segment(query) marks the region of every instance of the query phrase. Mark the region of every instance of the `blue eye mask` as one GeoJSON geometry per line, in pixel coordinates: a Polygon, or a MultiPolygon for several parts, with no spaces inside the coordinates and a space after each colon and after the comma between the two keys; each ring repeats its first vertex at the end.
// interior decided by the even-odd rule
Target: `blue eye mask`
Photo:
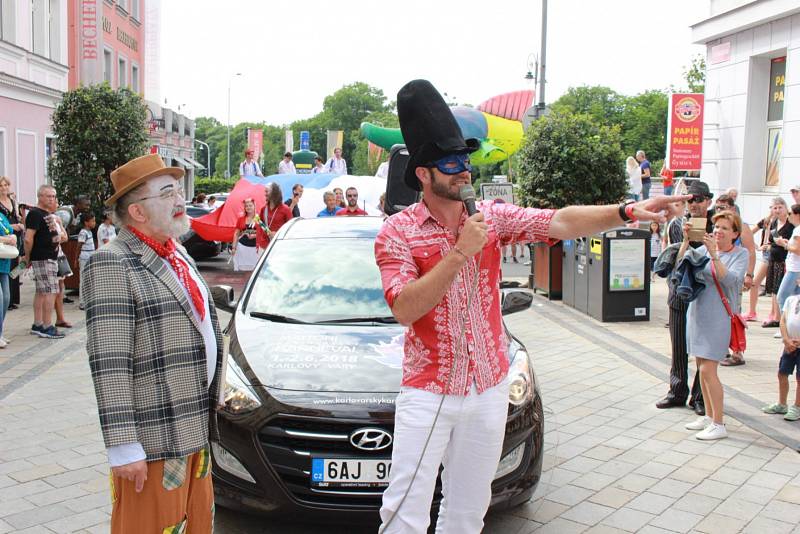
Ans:
{"type": "Polygon", "coordinates": [[[472,172],[472,170],[468,153],[460,155],[451,155],[444,157],[432,162],[430,166],[435,166],[441,173],[449,175],[454,175],[466,171],[472,172]]]}

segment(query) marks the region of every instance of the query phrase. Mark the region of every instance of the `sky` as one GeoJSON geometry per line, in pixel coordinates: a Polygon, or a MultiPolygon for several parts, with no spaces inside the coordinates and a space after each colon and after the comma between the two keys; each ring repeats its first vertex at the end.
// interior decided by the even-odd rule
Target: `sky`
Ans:
{"type": "MultiPolygon", "coordinates": [[[[524,79],[530,58],[540,53],[541,29],[541,1],[412,0],[393,2],[382,0],[299,1],[269,0],[162,0],[161,71],[161,102],[192,117],[212,116],[226,124],[229,81],[231,123],[263,121],[278,125],[313,116],[321,111],[324,98],[347,84],[359,81],[381,89],[389,100],[396,100],[397,91],[409,80],[425,77],[455,102],[476,105],[498,94],[534,87],[524,79]]],[[[708,0],[549,0],[548,14],[545,97],[549,104],[573,86],[604,85],[626,95],[684,85],[683,70],[704,47],[692,44],[690,25],[708,13],[708,0]]]]}

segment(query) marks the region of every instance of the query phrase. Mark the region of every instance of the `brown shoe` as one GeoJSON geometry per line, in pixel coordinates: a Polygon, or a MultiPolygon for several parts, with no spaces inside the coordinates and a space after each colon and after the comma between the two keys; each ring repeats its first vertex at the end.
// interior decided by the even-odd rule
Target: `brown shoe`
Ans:
{"type": "Polygon", "coordinates": [[[56,327],[65,328],[72,328],[73,326],[72,324],[66,321],[60,321],[55,324],[56,327]]]}

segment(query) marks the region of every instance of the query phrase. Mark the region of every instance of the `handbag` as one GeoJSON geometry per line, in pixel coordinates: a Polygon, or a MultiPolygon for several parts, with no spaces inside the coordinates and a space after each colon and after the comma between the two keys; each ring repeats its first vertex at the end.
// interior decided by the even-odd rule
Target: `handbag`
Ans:
{"type": "Polygon", "coordinates": [[[64,255],[57,258],[57,267],[58,265],[57,277],[61,278],[63,277],[70,277],[73,273],[69,264],[68,258],[64,255]]]}
{"type": "Polygon", "coordinates": [[[746,349],[746,322],[740,314],[733,314],[727,298],[724,294],[720,285],[717,279],[714,264],[712,259],[711,267],[711,271],[715,284],[724,306],[731,321],[729,348],[734,352],[744,352],[746,349]]]}
{"type": "Polygon", "coordinates": [[[3,243],[0,243],[0,259],[13,259],[19,257],[19,249],[15,246],[3,243]]]}

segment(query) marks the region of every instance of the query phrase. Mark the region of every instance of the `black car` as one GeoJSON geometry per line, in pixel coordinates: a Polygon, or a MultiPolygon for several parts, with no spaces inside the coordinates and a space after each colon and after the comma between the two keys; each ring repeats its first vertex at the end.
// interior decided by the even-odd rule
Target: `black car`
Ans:
{"type": "MultiPolygon", "coordinates": [[[[203,238],[193,230],[189,230],[178,239],[193,259],[200,260],[215,257],[221,253],[222,245],[219,241],[208,241],[203,238]]],[[[186,204],[186,214],[191,218],[197,218],[212,212],[209,208],[186,204]]]]}
{"type": "MultiPolygon", "coordinates": [[[[237,305],[230,289],[220,285],[212,289],[218,306],[234,313],[226,330],[229,357],[226,371],[225,406],[219,413],[221,443],[212,443],[214,486],[218,505],[278,516],[340,522],[375,521],[388,480],[394,424],[394,402],[401,382],[404,328],[395,321],[385,301],[372,247],[383,220],[376,217],[340,217],[319,219],[292,219],[280,230],[253,273],[237,305]]],[[[508,333],[511,385],[503,453],[492,488],[492,508],[514,506],[529,500],[540,478],[542,464],[543,408],[530,359],[523,345],[508,333]]],[[[525,292],[504,293],[503,314],[528,308],[533,297],[525,292]]],[[[434,511],[442,497],[437,482],[434,511]]]]}

